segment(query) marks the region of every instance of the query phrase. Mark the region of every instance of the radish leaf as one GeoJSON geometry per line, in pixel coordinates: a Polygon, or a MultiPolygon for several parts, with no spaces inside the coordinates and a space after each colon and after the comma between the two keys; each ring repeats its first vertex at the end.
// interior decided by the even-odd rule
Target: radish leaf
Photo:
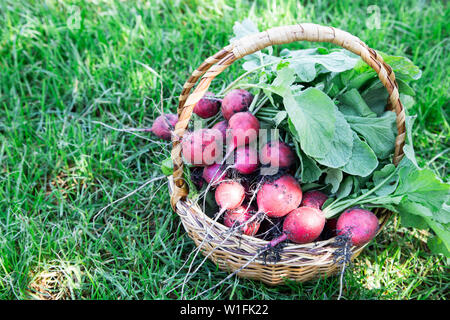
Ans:
{"type": "Polygon", "coordinates": [[[283,100],[284,106],[295,129],[294,136],[299,142],[304,153],[314,158],[325,157],[330,147],[334,137],[336,122],[335,106],[331,99],[322,91],[315,88],[309,88],[294,97],[290,91],[284,95],[283,100]]]}

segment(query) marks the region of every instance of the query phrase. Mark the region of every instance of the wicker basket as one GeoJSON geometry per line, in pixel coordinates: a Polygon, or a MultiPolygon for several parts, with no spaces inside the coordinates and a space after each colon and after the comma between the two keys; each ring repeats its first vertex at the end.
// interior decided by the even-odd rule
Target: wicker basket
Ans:
{"type": "MultiPolygon", "coordinates": [[[[181,156],[181,145],[179,139],[174,138],[172,153],[174,168],[173,176],[168,180],[172,206],[179,216],[185,229],[197,246],[202,245],[201,250],[223,270],[232,272],[246,266],[238,272],[238,276],[260,280],[268,284],[275,285],[282,283],[287,279],[298,281],[306,281],[315,278],[335,274],[341,267],[334,262],[333,252],[337,249],[333,246],[334,238],[307,244],[288,244],[281,253],[281,258],[276,264],[252,258],[267,244],[267,241],[240,234],[227,235],[227,227],[212,220],[194,203],[187,199],[188,189],[183,177],[183,164],[181,156]],[[203,241],[207,232],[211,235],[207,241],[203,241]]],[[[314,42],[332,42],[358,55],[371,67],[375,70],[389,94],[387,109],[395,111],[397,118],[396,123],[398,131],[395,144],[393,163],[397,164],[403,156],[403,147],[405,139],[405,113],[399,98],[398,86],[392,68],[385,63],[380,55],[355,36],[339,29],[308,23],[278,27],[247,36],[229,45],[203,62],[192,74],[184,86],[180,96],[178,111],[179,120],[175,127],[174,137],[182,137],[187,127],[195,105],[204,96],[212,80],[236,60],[269,46],[304,40],[314,42]],[[189,93],[201,76],[201,79],[193,92],[189,93]]],[[[391,213],[383,208],[374,211],[380,219],[381,231],[391,213]]],[[[364,246],[352,247],[353,259],[361,252],[364,246]]]]}

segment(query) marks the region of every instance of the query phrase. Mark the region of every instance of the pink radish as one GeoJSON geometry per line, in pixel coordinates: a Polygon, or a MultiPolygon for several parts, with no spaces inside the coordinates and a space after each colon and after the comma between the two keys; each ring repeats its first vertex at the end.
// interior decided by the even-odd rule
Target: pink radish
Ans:
{"type": "Polygon", "coordinates": [[[272,182],[267,182],[263,184],[257,195],[258,210],[266,213],[270,217],[281,217],[286,215],[291,211],[295,209],[300,205],[302,198],[302,191],[299,184],[295,178],[289,175],[285,175],[272,182]]]}
{"type": "Polygon", "coordinates": [[[237,147],[252,143],[252,142],[256,141],[259,132],[260,124],[257,118],[249,112],[240,112],[234,114],[230,119],[228,123],[228,128],[230,132],[231,136],[231,143],[230,141],[232,147],[237,147]]]}
{"type": "Polygon", "coordinates": [[[216,204],[217,203],[221,209],[235,209],[239,207],[243,202],[245,198],[245,191],[243,186],[239,183],[235,181],[231,181],[229,182],[223,182],[216,188],[215,195],[216,204]]]}
{"type": "Polygon", "coordinates": [[[225,172],[220,164],[212,164],[212,165],[204,167],[202,176],[205,181],[210,184],[214,185],[219,183],[226,179],[226,175],[225,172]]]}
{"type": "Polygon", "coordinates": [[[260,224],[256,219],[250,222],[251,223],[246,223],[249,219],[253,217],[252,210],[246,205],[244,205],[232,210],[227,210],[224,216],[224,224],[229,227],[237,227],[241,226],[243,233],[247,235],[251,236],[255,235],[258,231],[260,224]]]}
{"type": "Polygon", "coordinates": [[[321,192],[316,190],[312,191],[309,191],[304,193],[303,198],[301,205],[302,206],[315,208],[321,210],[323,205],[328,198],[328,196],[321,192]]]}
{"type": "Polygon", "coordinates": [[[223,120],[215,124],[212,128],[213,129],[220,131],[223,137],[223,140],[225,143],[226,139],[226,131],[228,127],[228,125],[227,121],[223,120]]]}
{"type": "Polygon", "coordinates": [[[270,141],[264,145],[260,152],[260,161],[262,165],[269,165],[273,167],[290,167],[293,163],[295,159],[294,153],[290,147],[284,143],[279,141],[270,141]]]}
{"type": "Polygon", "coordinates": [[[171,132],[173,129],[178,120],[178,116],[175,114],[162,114],[156,118],[152,125],[151,132],[160,138],[164,140],[169,141],[171,140],[171,132]]]}
{"type": "Polygon", "coordinates": [[[307,207],[300,207],[290,212],[286,217],[283,224],[283,230],[286,234],[289,240],[293,241],[293,242],[302,244],[311,242],[317,239],[321,233],[324,227],[325,223],[325,217],[321,210],[313,208],[307,207]]]}
{"type": "Polygon", "coordinates": [[[199,129],[183,137],[182,144],[182,153],[184,158],[188,163],[200,166],[210,165],[220,160],[222,156],[223,146],[222,138],[220,134],[217,130],[207,129],[199,129]]]}
{"type": "Polygon", "coordinates": [[[220,108],[221,104],[221,100],[216,98],[215,98],[214,94],[210,92],[206,92],[205,96],[201,99],[199,101],[195,106],[193,110],[193,112],[203,119],[206,119],[212,117],[217,114],[220,108]]]}
{"type": "Polygon", "coordinates": [[[236,149],[235,156],[235,161],[234,166],[236,170],[242,174],[250,174],[254,172],[258,167],[258,155],[256,149],[249,146],[243,146],[236,149]]]}
{"type": "Polygon", "coordinates": [[[349,234],[351,238],[352,244],[357,246],[362,245],[368,242],[375,237],[379,227],[379,223],[376,215],[369,211],[359,208],[351,208],[345,211],[338,219],[336,226],[337,231],[338,235],[349,234]]]}

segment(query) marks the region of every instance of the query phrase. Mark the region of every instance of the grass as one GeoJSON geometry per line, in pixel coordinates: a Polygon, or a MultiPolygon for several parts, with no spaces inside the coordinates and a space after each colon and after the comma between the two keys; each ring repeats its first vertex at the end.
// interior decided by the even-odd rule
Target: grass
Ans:
{"type": "MultiPolygon", "coordinates": [[[[162,108],[167,112],[176,110],[177,98],[187,77],[204,59],[228,44],[234,22],[250,16],[262,30],[274,26],[304,22],[332,25],[357,35],[373,48],[397,55],[406,55],[422,69],[423,75],[413,86],[417,93],[416,102],[409,112],[417,115],[414,136],[419,164],[432,169],[448,181],[449,145],[448,103],[449,99],[449,9],[442,1],[304,1],[157,1],[23,1],[1,0],[0,8],[0,299],[179,299],[180,290],[171,290],[185,277],[186,267],[173,277],[194,247],[170,207],[165,179],[145,184],[160,174],[160,162],[169,155],[170,145],[156,140],[149,134],[112,130],[98,122],[117,128],[148,128],[162,108]],[[380,13],[380,29],[370,31],[364,24],[371,16],[367,8],[376,3],[380,13]],[[131,197],[100,210],[140,187],[131,197]]],[[[443,257],[431,255],[426,247],[426,233],[400,227],[395,218],[383,233],[363,252],[347,275],[343,296],[347,299],[447,299],[449,290],[448,261],[443,257]]],[[[233,278],[204,298],[211,299],[336,299],[339,289],[339,278],[334,277],[301,284],[293,283],[271,288],[259,282],[233,278]]],[[[188,298],[224,279],[227,274],[208,261],[190,282],[185,291],[188,298]]],[[[237,62],[213,83],[217,89],[235,79],[241,72],[237,62]]],[[[294,48],[312,46],[302,43],[288,45],[294,48]]]]}

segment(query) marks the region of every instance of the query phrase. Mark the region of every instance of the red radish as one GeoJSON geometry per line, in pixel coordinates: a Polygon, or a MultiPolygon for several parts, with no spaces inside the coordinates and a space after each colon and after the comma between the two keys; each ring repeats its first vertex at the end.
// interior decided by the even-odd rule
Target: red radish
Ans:
{"type": "Polygon", "coordinates": [[[219,160],[222,156],[222,150],[223,144],[221,135],[217,130],[207,129],[199,129],[183,137],[182,144],[182,153],[184,158],[188,163],[200,166],[210,165],[219,160]]]}
{"type": "Polygon", "coordinates": [[[164,140],[169,141],[171,140],[171,132],[173,129],[178,120],[178,116],[175,114],[162,114],[156,118],[152,125],[151,132],[160,138],[164,140]]]}
{"type": "Polygon", "coordinates": [[[221,133],[223,137],[223,141],[225,142],[226,140],[226,131],[228,127],[228,125],[227,121],[223,120],[215,124],[212,128],[212,129],[219,130],[221,133]]]}
{"type": "Polygon", "coordinates": [[[351,238],[352,244],[358,246],[364,244],[368,242],[375,237],[379,227],[379,223],[376,215],[369,211],[359,208],[351,208],[345,211],[338,219],[336,226],[337,231],[338,235],[349,234],[351,238]]]}
{"type": "Polygon", "coordinates": [[[226,175],[224,170],[220,164],[212,164],[212,165],[204,167],[202,176],[204,180],[208,183],[213,184],[211,185],[217,184],[221,182],[226,179],[226,175]]]}
{"type": "Polygon", "coordinates": [[[245,198],[245,191],[243,186],[239,183],[235,181],[231,181],[229,182],[223,182],[216,188],[215,195],[215,199],[217,204],[223,209],[234,209],[240,206],[243,202],[245,198]]]}
{"type": "Polygon", "coordinates": [[[221,110],[223,115],[225,119],[229,120],[234,113],[240,112],[247,111],[250,105],[254,98],[252,94],[245,90],[241,89],[235,89],[226,94],[222,101],[222,105],[221,110]]]}
{"type": "Polygon", "coordinates": [[[228,129],[231,129],[231,144],[233,147],[237,147],[252,143],[252,142],[256,141],[260,127],[260,124],[257,118],[249,112],[240,112],[234,114],[230,119],[228,123],[228,129]]]}
{"type": "Polygon", "coordinates": [[[280,217],[284,216],[299,206],[302,199],[302,191],[299,184],[295,178],[289,175],[285,175],[272,182],[265,182],[257,193],[257,202],[259,211],[263,211],[270,217],[280,217]]]}
{"type": "Polygon", "coordinates": [[[217,114],[220,108],[221,104],[221,100],[216,98],[215,98],[214,94],[210,92],[206,92],[205,96],[201,99],[199,101],[195,106],[193,110],[193,112],[203,119],[206,119],[211,117],[217,114]]]}
{"type": "Polygon", "coordinates": [[[260,152],[260,161],[262,165],[269,165],[273,167],[290,167],[293,163],[295,159],[294,153],[289,146],[282,142],[278,141],[270,141],[264,145],[260,152]]]}
{"type": "Polygon", "coordinates": [[[301,205],[302,206],[315,208],[321,210],[323,205],[328,198],[328,196],[321,192],[316,190],[312,191],[309,191],[304,193],[303,198],[301,205]]]}
{"type": "Polygon", "coordinates": [[[302,244],[311,242],[318,238],[322,231],[324,227],[325,223],[325,217],[321,210],[313,208],[307,207],[300,207],[290,212],[286,217],[283,224],[283,232],[287,234],[288,239],[296,243],[302,244]]]}
{"type": "Polygon", "coordinates": [[[258,167],[258,155],[256,149],[249,146],[243,146],[236,149],[235,156],[235,161],[234,166],[236,170],[242,174],[250,174],[254,172],[258,167]]]}
{"type": "Polygon", "coordinates": [[[256,219],[249,223],[245,223],[254,216],[250,211],[252,210],[246,205],[244,205],[232,210],[227,210],[224,216],[224,224],[228,227],[237,227],[242,224],[242,232],[247,235],[252,236],[257,233],[260,226],[260,222],[256,219]]]}

